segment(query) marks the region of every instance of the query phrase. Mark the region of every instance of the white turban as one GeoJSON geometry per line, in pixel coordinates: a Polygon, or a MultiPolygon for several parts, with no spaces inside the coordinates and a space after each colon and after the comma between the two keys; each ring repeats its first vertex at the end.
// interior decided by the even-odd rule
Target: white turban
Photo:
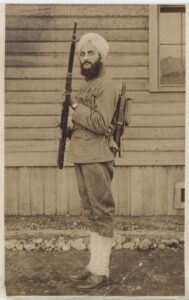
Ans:
{"type": "Polygon", "coordinates": [[[103,60],[108,55],[109,47],[108,43],[105,39],[105,38],[100,35],[96,33],[87,33],[82,36],[78,44],[78,51],[80,52],[82,47],[87,43],[90,42],[96,47],[102,58],[103,60]]]}

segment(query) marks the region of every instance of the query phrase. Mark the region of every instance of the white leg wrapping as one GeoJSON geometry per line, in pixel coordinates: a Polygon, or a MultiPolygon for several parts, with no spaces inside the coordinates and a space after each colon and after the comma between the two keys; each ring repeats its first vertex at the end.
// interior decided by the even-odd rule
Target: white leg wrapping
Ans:
{"type": "Polygon", "coordinates": [[[98,248],[98,233],[96,232],[90,232],[90,260],[87,266],[86,267],[86,268],[89,272],[94,273],[95,271],[97,255],[99,254],[97,254],[98,248]]]}
{"type": "Polygon", "coordinates": [[[96,275],[99,275],[109,277],[110,272],[109,267],[110,256],[111,252],[112,244],[112,238],[102,236],[98,235],[97,244],[98,245],[97,250],[97,256],[95,262],[95,268],[93,273],[96,275]]]}

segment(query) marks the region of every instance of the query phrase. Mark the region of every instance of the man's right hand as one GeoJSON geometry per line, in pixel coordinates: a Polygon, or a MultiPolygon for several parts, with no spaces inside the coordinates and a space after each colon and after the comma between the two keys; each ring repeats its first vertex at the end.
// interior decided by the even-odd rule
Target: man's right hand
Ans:
{"type": "MultiPolygon", "coordinates": [[[[78,103],[77,98],[77,93],[76,92],[72,92],[70,96],[70,107],[71,105],[71,108],[74,103],[78,103]]],[[[61,92],[61,95],[63,99],[62,103],[63,101],[63,104],[66,98],[66,91],[65,90],[61,92]]]]}

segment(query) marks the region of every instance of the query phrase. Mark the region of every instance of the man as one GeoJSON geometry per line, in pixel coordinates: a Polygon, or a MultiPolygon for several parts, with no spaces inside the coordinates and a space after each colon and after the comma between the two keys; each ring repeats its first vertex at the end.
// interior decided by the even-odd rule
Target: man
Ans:
{"type": "Polygon", "coordinates": [[[107,75],[103,65],[103,61],[108,54],[109,46],[106,40],[98,34],[94,33],[89,33],[82,36],[79,42],[78,47],[81,73],[85,78],[85,82],[78,93],[76,97],[71,96],[71,105],[74,110],[73,121],[73,132],[68,153],[68,161],[73,162],[75,166],[79,192],[81,197],[83,211],[87,214],[90,221],[90,261],[83,271],[76,275],[71,276],[71,280],[77,283],[77,289],[84,291],[104,285],[109,275],[109,263],[112,245],[113,229],[113,217],[115,209],[114,201],[111,190],[111,182],[113,175],[113,166],[114,154],[110,149],[110,142],[112,142],[109,132],[113,115],[115,110],[117,97],[112,80],[107,75]]]}

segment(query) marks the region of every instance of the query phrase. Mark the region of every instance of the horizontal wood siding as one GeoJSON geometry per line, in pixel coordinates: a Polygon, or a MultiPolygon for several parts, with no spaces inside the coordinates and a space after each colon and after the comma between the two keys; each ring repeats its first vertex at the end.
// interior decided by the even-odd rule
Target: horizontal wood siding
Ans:
{"type": "MultiPolygon", "coordinates": [[[[6,168],[5,173],[5,180],[6,184],[5,191],[6,204],[5,209],[7,215],[61,215],[65,214],[80,215],[82,212],[80,199],[77,186],[74,168],[70,166],[61,171],[54,167],[27,167],[6,168]]],[[[184,167],[177,166],[173,167],[153,166],[116,166],[112,185],[112,189],[116,205],[116,215],[136,216],[143,215],[147,216],[156,215],[173,215],[181,213],[179,209],[173,209],[174,199],[175,183],[184,180],[184,167]]]]}
{"type": "MultiPolygon", "coordinates": [[[[78,20],[77,41],[85,33],[91,30],[100,33],[110,42],[110,53],[105,62],[107,71],[111,73],[118,92],[124,79],[127,84],[127,95],[133,99],[133,110],[132,122],[126,130],[122,139],[121,158],[116,159],[115,175],[112,184],[117,214],[132,215],[174,214],[180,211],[173,209],[174,184],[175,180],[183,180],[185,140],[185,94],[176,92],[162,93],[149,93],[149,5],[38,5],[6,4],[6,26],[5,87],[6,91],[5,100],[5,192],[6,196],[5,207],[6,214],[12,215],[61,214],[81,214],[81,206],[74,174],[73,166],[66,163],[66,169],[62,172],[56,168],[59,130],[56,126],[59,122],[62,102],[62,91],[64,90],[70,44],[74,21],[78,20]]],[[[76,52],[74,64],[73,79],[73,90],[77,91],[83,81],[79,68],[79,60],[76,52]]],[[[68,140],[66,151],[70,144],[68,140]]]]}

